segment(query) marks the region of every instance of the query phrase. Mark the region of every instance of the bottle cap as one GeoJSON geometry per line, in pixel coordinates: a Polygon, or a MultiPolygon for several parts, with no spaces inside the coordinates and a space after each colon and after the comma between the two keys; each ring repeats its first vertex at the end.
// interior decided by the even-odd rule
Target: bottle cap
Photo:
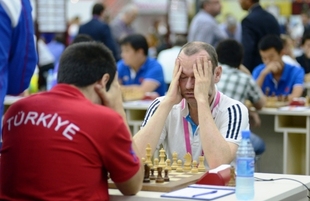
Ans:
{"type": "Polygon", "coordinates": [[[243,130],[242,133],[242,137],[243,139],[247,139],[250,138],[250,134],[251,134],[250,130],[243,130]]]}

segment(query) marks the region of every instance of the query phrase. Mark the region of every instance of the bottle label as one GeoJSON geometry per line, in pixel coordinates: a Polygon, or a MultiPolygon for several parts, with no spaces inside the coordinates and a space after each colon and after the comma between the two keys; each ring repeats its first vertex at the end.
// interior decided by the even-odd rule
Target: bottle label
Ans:
{"type": "Polygon", "coordinates": [[[236,160],[236,164],[237,176],[248,177],[252,177],[254,176],[254,172],[255,166],[254,158],[237,158],[236,160]]]}

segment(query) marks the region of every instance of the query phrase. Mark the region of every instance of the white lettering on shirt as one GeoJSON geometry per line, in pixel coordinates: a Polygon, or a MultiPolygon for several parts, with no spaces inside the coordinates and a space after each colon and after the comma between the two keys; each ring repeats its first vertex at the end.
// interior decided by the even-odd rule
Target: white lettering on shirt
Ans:
{"type": "Polygon", "coordinates": [[[38,116],[38,114],[39,113],[35,112],[30,111],[30,113],[29,111],[25,119],[24,124],[27,124],[28,120],[30,120],[33,126],[34,124],[35,126],[35,120],[38,116]]]}
{"type": "Polygon", "coordinates": [[[46,119],[50,118],[52,115],[50,114],[44,115],[46,114],[42,113],[41,114],[39,118],[36,123],[36,125],[40,125],[41,121],[43,125],[45,128],[46,126],[46,119]]]}
{"type": "Polygon", "coordinates": [[[40,113],[33,111],[26,112],[22,111],[19,111],[18,113],[11,117],[6,121],[8,130],[10,132],[13,127],[17,127],[23,124],[25,125],[40,126],[57,131],[62,127],[64,127],[64,129],[62,133],[63,136],[70,140],[73,140],[73,136],[81,129],[78,126],[72,123],[68,120],[63,120],[61,116],[60,116],[56,113],[52,114],[40,113]]]}
{"type": "Polygon", "coordinates": [[[75,124],[71,123],[65,128],[64,132],[63,130],[63,135],[70,140],[71,140],[74,138],[70,135],[75,135],[77,130],[78,132],[79,130],[79,126],[78,128],[75,124]]]}

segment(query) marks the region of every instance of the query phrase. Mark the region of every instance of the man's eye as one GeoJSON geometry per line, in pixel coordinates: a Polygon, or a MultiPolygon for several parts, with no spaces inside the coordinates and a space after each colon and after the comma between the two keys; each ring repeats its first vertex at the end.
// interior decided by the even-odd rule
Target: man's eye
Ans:
{"type": "Polygon", "coordinates": [[[188,77],[180,77],[180,79],[186,79],[188,77]]]}

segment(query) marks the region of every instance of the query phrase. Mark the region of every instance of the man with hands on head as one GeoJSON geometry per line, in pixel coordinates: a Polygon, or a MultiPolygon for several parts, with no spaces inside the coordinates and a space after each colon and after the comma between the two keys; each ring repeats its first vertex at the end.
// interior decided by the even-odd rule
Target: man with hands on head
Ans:
{"type": "Polygon", "coordinates": [[[125,114],[122,104],[122,99],[117,77],[115,61],[110,50],[101,43],[93,42],[82,42],[69,46],[63,53],[59,64],[58,79],[58,84],[49,91],[32,95],[21,100],[12,105],[5,115],[3,127],[3,148],[1,152],[0,193],[0,200],[109,200],[107,180],[109,176],[114,182],[119,190],[125,195],[134,195],[141,189],[144,174],[143,165],[140,161],[140,152],[132,140],[128,127],[125,123],[125,114]]]}
{"type": "Polygon", "coordinates": [[[243,104],[226,96],[217,90],[215,84],[220,80],[222,69],[218,64],[217,55],[214,48],[210,45],[202,42],[191,42],[183,46],[176,61],[172,81],[166,96],[155,99],[150,106],[147,112],[141,129],[133,138],[137,145],[145,150],[148,143],[151,145],[152,152],[162,144],[169,158],[172,159],[172,153],[176,151],[181,159],[188,152],[192,154],[193,160],[198,160],[199,156],[204,155],[209,168],[214,168],[222,164],[230,164],[235,158],[236,153],[241,137],[241,131],[249,128],[248,110],[243,104]]]}
{"type": "Polygon", "coordinates": [[[259,50],[263,63],[258,66],[254,69],[252,74],[257,83],[262,89],[263,92],[268,96],[274,95],[277,96],[287,96],[289,101],[293,100],[295,98],[302,96],[303,90],[304,75],[305,75],[303,68],[296,66],[291,65],[283,62],[282,57],[283,53],[283,44],[280,37],[276,35],[267,35],[260,41],[259,46],[259,50]]]}

